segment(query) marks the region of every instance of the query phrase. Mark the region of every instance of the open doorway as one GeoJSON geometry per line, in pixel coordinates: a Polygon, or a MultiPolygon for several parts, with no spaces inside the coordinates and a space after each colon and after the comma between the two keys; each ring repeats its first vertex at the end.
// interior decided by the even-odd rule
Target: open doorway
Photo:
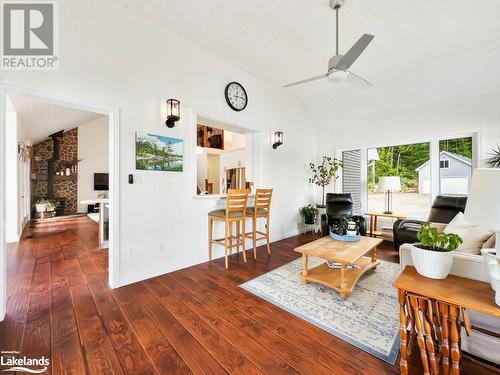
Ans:
{"type": "MultiPolygon", "coordinates": [[[[115,142],[117,131],[117,111],[93,106],[77,104],[16,89],[4,88],[2,92],[2,125],[0,139],[4,146],[1,151],[3,160],[0,178],[5,190],[0,194],[0,205],[5,211],[1,225],[5,230],[5,236],[0,239],[2,283],[0,296],[4,308],[8,293],[8,288],[14,276],[7,273],[8,265],[19,258],[18,249],[21,245],[25,249],[32,245],[30,256],[34,257],[35,265],[41,259],[59,267],[67,259],[79,259],[82,267],[91,267],[89,260],[95,263],[102,276],[106,277],[111,287],[117,287],[117,269],[113,249],[116,244],[116,225],[115,221],[117,194],[117,146],[115,142]]],[[[24,255],[20,255],[19,263],[23,261],[24,255]]]]}

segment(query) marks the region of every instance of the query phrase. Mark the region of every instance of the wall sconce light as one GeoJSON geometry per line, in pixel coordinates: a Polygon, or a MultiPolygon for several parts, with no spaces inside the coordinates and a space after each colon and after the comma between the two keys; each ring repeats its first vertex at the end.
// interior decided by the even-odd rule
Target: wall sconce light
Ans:
{"type": "Polygon", "coordinates": [[[24,162],[28,161],[31,157],[32,156],[33,148],[30,141],[29,140],[26,144],[22,142],[18,143],[18,152],[19,160],[23,162],[24,162]]]}
{"type": "Polygon", "coordinates": [[[178,120],[180,120],[180,103],[178,100],[174,99],[168,99],[167,102],[167,115],[166,126],[169,128],[173,128],[178,120]]]}
{"type": "Polygon", "coordinates": [[[272,144],[273,149],[277,149],[277,147],[283,144],[283,132],[279,131],[277,131],[274,133],[274,137],[273,146],[272,144]]]}

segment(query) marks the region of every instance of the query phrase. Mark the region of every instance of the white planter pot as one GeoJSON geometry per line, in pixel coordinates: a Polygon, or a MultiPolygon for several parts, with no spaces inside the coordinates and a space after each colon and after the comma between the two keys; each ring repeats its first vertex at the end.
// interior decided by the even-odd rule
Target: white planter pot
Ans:
{"type": "Polygon", "coordinates": [[[495,301],[498,306],[500,306],[500,258],[495,255],[495,249],[482,249],[481,252],[483,256],[486,269],[490,278],[491,285],[492,289],[496,292],[495,301]]]}
{"type": "Polygon", "coordinates": [[[413,263],[418,273],[424,276],[435,279],[443,279],[447,277],[451,270],[453,262],[453,252],[446,252],[434,251],[422,249],[412,245],[411,252],[413,263]]]}
{"type": "Polygon", "coordinates": [[[39,212],[45,212],[46,208],[45,204],[37,204],[35,205],[36,207],[36,211],[39,212]]]}

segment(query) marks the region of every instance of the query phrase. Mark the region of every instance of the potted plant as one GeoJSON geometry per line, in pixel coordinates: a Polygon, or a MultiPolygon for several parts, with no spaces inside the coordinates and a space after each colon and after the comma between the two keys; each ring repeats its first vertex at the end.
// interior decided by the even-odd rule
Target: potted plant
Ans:
{"type": "Polygon", "coordinates": [[[45,208],[46,212],[51,212],[55,211],[55,205],[50,201],[46,200],[45,203],[45,208]]]}
{"type": "Polygon", "coordinates": [[[325,187],[330,184],[338,178],[337,171],[343,166],[342,162],[335,158],[328,156],[323,156],[321,164],[310,163],[310,168],[313,175],[309,180],[309,182],[321,187],[322,189],[322,204],[317,207],[325,207],[325,187]]]}
{"type": "Polygon", "coordinates": [[[36,200],[35,204],[35,208],[37,212],[44,212],[46,211],[47,203],[51,204],[44,198],[40,198],[36,200]]]}
{"type": "Polygon", "coordinates": [[[302,207],[299,211],[304,217],[304,223],[307,224],[314,224],[315,222],[316,215],[318,214],[318,209],[310,204],[309,205],[302,207]]]}
{"type": "Polygon", "coordinates": [[[431,227],[430,223],[427,222],[422,224],[417,234],[418,243],[412,245],[411,252],[413,263],[418,273],[424,276],[435,279],[443,279],[447,277],[451,269],[453,261],[453,251],[457,249],[459,245],[463,242],[460,236],[451,233],[447,234],[438,231],[437,228],[431,227]]]}
{"type": "Polygon", "coordinates": [[[490,156],[487,160],[489,167],[494,168],[500,168],[500,145],[497,145],[497,149],[496,150],[494,149],[491,150],[490,156]]]}

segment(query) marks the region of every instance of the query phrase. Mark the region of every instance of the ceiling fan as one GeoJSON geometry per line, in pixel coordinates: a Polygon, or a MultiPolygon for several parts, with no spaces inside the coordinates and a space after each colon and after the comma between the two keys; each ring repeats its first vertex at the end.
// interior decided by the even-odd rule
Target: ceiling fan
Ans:
{"type": "Polygon", "coordinates": [[[285,88],[305,83],[327,78],[332,83],[344,82],[363,88],[373,85],[363,78],[351,72],[349,69],[352,65],[359,57],[374,38],[374,36],[369,34],[365,34],[343,55],[339,54],[339,10],[342,6],[345,0],[330,0],[330,6],[336,13],[336,55],[329,60],[327,73],[285,85],[285,88]]]}

